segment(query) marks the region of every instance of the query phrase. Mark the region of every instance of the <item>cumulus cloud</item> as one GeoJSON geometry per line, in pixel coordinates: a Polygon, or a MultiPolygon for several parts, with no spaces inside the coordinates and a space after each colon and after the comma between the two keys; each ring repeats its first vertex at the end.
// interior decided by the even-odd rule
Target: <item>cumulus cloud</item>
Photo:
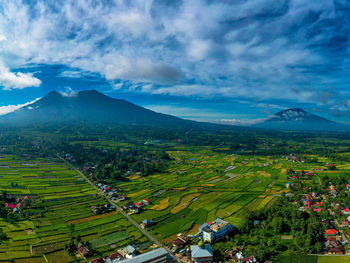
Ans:
{"type": "Polygon", "coordinates": [[[3,115],[10,113],[21,108],[29,105],[35,102],[41,98],[38,98],[34,100],[23,104],[14,105],[0,106],[0,116],[3,115]]]}
{"type": "MultiPolygon", "coordinates": [[[[308,101],[330,105],[337,105],[337,100],[326,94],[330,85],[338,92],[347,88],[341,83],[348,83],[350,79],[349,54],[349,38],[350,26],[348,22],[350,3],[343,1],[322,1],[322,3],[305,0],[262,1],[258,0],[244,1],[207,1],[203,0],[183,1],[130,1],[126,0],[114,1],[92,0],[40,1],[32,2],[17,0],[0,0],[0,59],[9,69],[30,63],[35,64],[60,64],[79,70],[63,72],[61,76],[70,78],[79,77],[79,71],[98,73],[113,83],[121,81],[131,81],[133,85],[146,87],[133,90],[157,94],[164,94],[180,96],[201,96],[246,97],[258,99],[288,99],[298,101],[308,101]]],[[[16,87],[41,85],[36,78],[28,73],[12,73],[8,70],[10,79],[22,80],[22,84],[16,87]]],[[[8,89],[17,86],[7,84],[8,89]]],[[[115,88],[127,88],[118,84],[115,88]]],[[[350,97],[347,93],[343,103],[350,97]]]]}
{"type": "Polygon", "coordinates": [[[10,70],[0,63],[0,87],[2,86],[4,90],[19,89],[23,89],[27,87],[37,87],[41,85],[41,80],[37,79],[39,78],[34,77],[32,73],[11,72],[10,70]]]}

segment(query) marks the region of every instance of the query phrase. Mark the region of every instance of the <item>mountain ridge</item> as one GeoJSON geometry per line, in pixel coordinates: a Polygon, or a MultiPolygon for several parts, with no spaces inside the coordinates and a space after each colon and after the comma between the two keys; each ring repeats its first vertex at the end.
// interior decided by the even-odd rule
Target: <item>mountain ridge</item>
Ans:
{"type": "Polygon", "coordinates": [[[158,126],[171,126],[194,125],[195,121],[184,120],[174,116],[158,113],[134,104],[125,100],[112,98],[96,90],[86,90],[68,94],[55,91],[51,91],[47,95],[33,103],[25,106],[13,112],[0,116],[0,122],[11,124],[32,124],[37,125],[45,123],[65,123],[74,122],[105,123],[124,124],[158,126]]]}
{"type": "Polygon", "coordinates": [[[343,124],[338,123],[320,116],[310,113],[300,108],[290,108],[278,112],[263,122],[254,125],[251,127],[279,130],[284,130],[307,131],[350,131],[350,126],[343,124]]]}

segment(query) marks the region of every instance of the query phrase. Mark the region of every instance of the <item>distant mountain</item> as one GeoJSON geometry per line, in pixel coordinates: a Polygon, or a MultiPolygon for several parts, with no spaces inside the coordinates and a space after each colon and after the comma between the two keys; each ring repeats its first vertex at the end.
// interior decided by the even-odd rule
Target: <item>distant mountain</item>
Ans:
{"type": "Polygon", "coordinates": [[[309,113],[302,109],[298,108],[291,108],[293,109],[288,109],[278,112],[263,122],[254,125],[254,127],[264,128],[268,129],[289,130],[317,131],[350,131],[350,126],[338,123],[316,115],[309,113]]]}
{"type": "Polygon", "coordinates": [[[68,95],[53,91],[48,94],[44,97],[33,103],[6,115],[0,116],[0,123],[24,125],[30,124],[34,125],[62,123],[79,123],[104,124],[108,123],[113,124],[144,125],[161,127],[188,126],[195,125],[197,122],[185,120],[172,116],[155,112],[136,105],[124,100],[111,98],[95,90],[85,90],[80,92],[68,95]]]}

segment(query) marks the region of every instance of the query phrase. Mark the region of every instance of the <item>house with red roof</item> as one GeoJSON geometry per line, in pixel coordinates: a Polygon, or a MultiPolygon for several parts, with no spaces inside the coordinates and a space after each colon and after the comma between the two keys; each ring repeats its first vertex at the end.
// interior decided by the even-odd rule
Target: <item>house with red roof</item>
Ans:
{"type": "Polygon", "coordinates": [[[104,263],[104,260],[101,258],[93,258],[95,259],[90,259],[89,262],[92,263],[104,263]]]}
{"type": "Polygon", "coordinates": [[[326,236],[333,236],[338,235],[339,232],[335,229],[327,229],[326,232],[326,236]]]}
{"type": "Polygon", "coordinates": [[[14,204],[6,203],[6,207],[12,209],[16,208],[17,206],[14,204]]]}
{"type": "Polygon", "coordinates": [[[135,203],[135,206],[139,208],[144,206],[143,202],[139,202],[135,203]]]}
{"type": "Polygon", "coordinates": [[[350,209],[348,208],[342,210],[342,214],[346,215],[350,214],[350,209]]]}

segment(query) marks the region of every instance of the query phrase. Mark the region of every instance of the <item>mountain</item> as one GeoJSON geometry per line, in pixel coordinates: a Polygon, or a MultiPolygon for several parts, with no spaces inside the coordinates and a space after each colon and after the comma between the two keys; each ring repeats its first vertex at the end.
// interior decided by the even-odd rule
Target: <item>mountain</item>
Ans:
{"type": "Polygon", "coordinates": [[[8,114],[4,115],[0,117],[0,123],[6,124],[23,125],[32,125],[64,123],[79,123],[104,124],[108,123],[113,124],[143,125],[161,127],[188,126],[195,125],[197,122],[185,120],[172,116],[155,112],[136,105],[124,100],[111,98],[95,90],[86,90],[71,94],[68,96],[56,91],[52,91],[44,97],[33,103],[8,114]]]}
{"type": "Polygon", "coordinates": [[[289,130],[317,131],[350,131],[350,126],[344,125],[310,113],[302,109],[298,108],[291,108],[293,109],[288,109],[278,112],[263,122],[258,124],[255,124],[254,127],[264,128],[268,129],[289,130]]]}

